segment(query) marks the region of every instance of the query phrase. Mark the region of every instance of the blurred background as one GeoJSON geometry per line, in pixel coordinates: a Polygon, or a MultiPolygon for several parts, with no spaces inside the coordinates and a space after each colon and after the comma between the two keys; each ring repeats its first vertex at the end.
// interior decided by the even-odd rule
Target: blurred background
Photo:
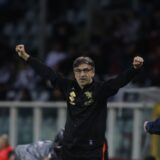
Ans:
{"type": "Polygon", "coordinates": [[[73,78],[72,69],[72,63],[75,58],[81,55],[92,57],[96,65],[96,79],[103,80],[107,80],[126,69],[131,65],[133,57],[137,55],[142,56],[145,60],[143,71],[128,85],[115,96],[111,97],[109,105],[106,136],[108,137],[109,145],[110,159],[127,160],[131,159],[140,160],[145,159],[149,154],[160,160],[160,141],[159,137],[151,137],[143,132],[143,121],[154,119],[160,116],[160,95],[160,4],[160,0],[58,0],[0,0],[0,134],[7,134],[9,137],[9,142],[13,147],[19,144],[31,143],[41,139],[53,139],[60,128],[63,128],[65,123],[65,106],[64,99],[59,90],[50,86],[50,84],[37,75],[32,68],[17,57],[15,51],[16,44],[24,44],[28,53],[36,57],[55,70],[62,73],[66,77],[73,78]]]}

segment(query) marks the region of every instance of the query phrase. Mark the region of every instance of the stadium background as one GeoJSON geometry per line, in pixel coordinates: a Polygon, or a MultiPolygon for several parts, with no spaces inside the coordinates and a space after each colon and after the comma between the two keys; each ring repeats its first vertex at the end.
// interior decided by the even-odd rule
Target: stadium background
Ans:
{"type": "Polygon", "coordinates": [[[160,3],[158,0],[93,0],[33,0],[0,0],[0,102],[0,134],[7,133],[9,136],[13,145],[32,142],[39,139],[53,139],[59,128],[63,127],[64,111],[60,112],[57,105],[50,104],[56,108],[50,109],[46,107],[48,102],[52,102],[63,101],[63,98],[59,90],[51,88],[49,83],[44,81],[25,63],[16,56],[14,49],[16,44],[20,43],[25,44],[28,52],[32,55],[40,58],[47,65],[53,68],[68,77],[73,77],[72,72],[72,62],[74,58],[80,55],[90,56],[95,60],[96,66],[97,79],[104,80],[111,78],[129,66],[133,57],[137,55],[144,57],[145,61],[143,72],[119,94],[111,98],[110,102],[116,102],[115,113],[111,111],[110,122],[114,122],[115,116],[115,123],[108,124],[117,124],[112,132],[116,138],[109,144],[115,149],[111,153],[111,158],[131,159],[134,158],[133,143],[136,139],[133,135],[135,125],[139,124],[141,141],[139,143],[143,155],[137,151],[135,157],[140,159],[150,154],[154,154],[157,158],[159,153],[157,150],[160,149],[154,142],[143,133],[143,120],[159,117],[159,112],[157,109],[157,104],[160,100],[159,96],[160,76],[160,3]],[[131,109],[135,102],[139,102],[144,106],[140,107],[141,114],[134,118],[134,111],[131,109]],[[38,102],[40,110],[36,110],[38,107],[33,104],[29,104],[25,102],[38,102]],[[133,119],[139,119],[141,116],[141,121],[137,124],[133,119]],[[152,111],[156,104],[156,115],[152,111]],[[39,134],[36,137],[35,133],[39,134]],[[17,102],[24,102],[19,104],[17,102]]]}

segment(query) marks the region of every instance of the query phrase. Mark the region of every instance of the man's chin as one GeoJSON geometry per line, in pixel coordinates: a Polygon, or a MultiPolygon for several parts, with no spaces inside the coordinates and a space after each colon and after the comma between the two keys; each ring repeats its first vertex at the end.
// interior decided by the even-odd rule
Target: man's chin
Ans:
{"type": "Polygon", "coordinates": [[[87,85],[87,82],[86,81],[82,81],[78,84],[81,86],[83,86],[87,85]]]}
{"type": "Polygon", "coordinates": [[[88,83],[80,83],[81,86],[84,86],[88,83]]]}

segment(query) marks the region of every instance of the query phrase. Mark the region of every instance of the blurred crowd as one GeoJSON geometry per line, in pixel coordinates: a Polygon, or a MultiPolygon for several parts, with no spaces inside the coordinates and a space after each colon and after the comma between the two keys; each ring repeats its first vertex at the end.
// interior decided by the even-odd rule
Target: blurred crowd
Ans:
{"type": "Polygon", "coordinates": [[[80,55],[89,56],[95,60],[97,79],[102,80],[108,79],[128,68],[132,62],[132,58],[136,55],[144,56],[145,62],[143,71],[134,82],[136,85],[144,87],[149,86],[160,86],[160,16],[160,2],[157,0],[139,0],[139,4],[133,6],[127,1],[126,5],[120,5],[115,1],[106,1],[102,0],[98,1],[95,0],[92,8],[92,12],[89,12],[90,8],[86,0],[62,0],[56,1],[48,0],[46,3],[46,23],[44,32],[45,34],[45,52],[43,56],[38,54],[39,36],[39,11],[40,13],[39,1],[27,0],[22,1],[20,0],[0,0],[0,84],[0,100],[14,100],[29,101],[33,100],[42,101],[63,100],[61,93],[56,88],[53,90],[49,83],[40,78],[29,65],[18,58],[14,50],[16,44],[22,43],[26,45],[27,51],[33,56],[35,56],[42,60],[48,66],[68,77],[73,77],[72,70],[72,63],[75,58],[80,55]],[[110,2],[109,4],[105,2],[110,2]]]}

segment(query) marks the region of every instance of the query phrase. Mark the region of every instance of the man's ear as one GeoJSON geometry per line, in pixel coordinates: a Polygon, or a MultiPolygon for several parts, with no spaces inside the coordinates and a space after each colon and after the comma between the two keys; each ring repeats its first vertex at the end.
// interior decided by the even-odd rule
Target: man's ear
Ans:
{"type": "Polygon", "coordinates": [[[93,71],[92,75],[92,79],[95,75],[95,71],[93,71]]]}

